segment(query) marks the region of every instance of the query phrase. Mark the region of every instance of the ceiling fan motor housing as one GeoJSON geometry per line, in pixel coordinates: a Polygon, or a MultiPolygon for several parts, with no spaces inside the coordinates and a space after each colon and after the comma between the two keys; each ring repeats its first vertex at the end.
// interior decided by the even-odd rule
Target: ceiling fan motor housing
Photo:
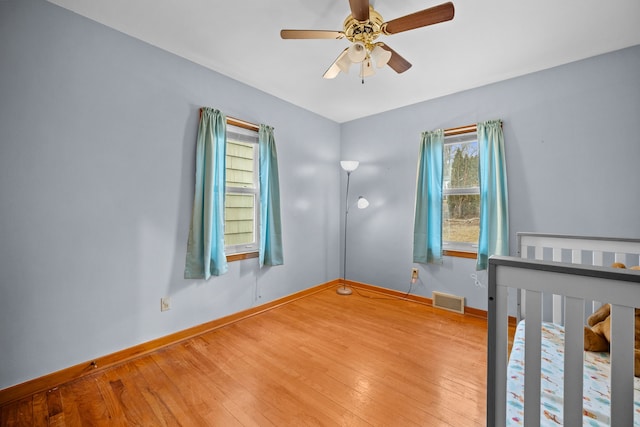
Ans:
{"type": "Polygon", "coordinates": [[[366,21],[357,21],[351,14],[344,20],[344,33],[346,38],[353,43],[358,41],[363,43],[370,51],[373,47],[374,42],[379,35],[383,33],[383,24],[384,22],[382,16],[370,6],[369,11],[369,19],[366,21]]]}

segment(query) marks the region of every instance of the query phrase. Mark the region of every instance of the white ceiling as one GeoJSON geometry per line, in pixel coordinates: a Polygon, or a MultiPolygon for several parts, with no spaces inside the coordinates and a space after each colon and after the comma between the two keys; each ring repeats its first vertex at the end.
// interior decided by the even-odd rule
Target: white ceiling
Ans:
{"type": "MultiPolygon", "coordinates": [[[[454,0],[455,18],[451,21],[379,38],[414,65],[406,73],[396,74],[389,66],[379,70],[362,85],[355,69],[332,80],[322,79],[324,72],[348,44],[348,40],[281,40],[279,29],[309,29],[342,30],[343,21],[350,13],[349,0],[50,0],[53,3],[299,106],[340,123],[619,49],[640,44],[640,0],[454,0]]],[[[377,0],[372,3],[386,21],[442,3],[447,0],[377,0]]]]}

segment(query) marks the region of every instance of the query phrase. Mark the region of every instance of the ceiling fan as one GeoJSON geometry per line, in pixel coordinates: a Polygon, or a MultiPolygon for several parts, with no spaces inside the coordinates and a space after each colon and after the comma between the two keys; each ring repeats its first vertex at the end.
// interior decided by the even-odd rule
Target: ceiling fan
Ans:
{"type": "Polygon", "coordinates": [[[380,14],[369,4],[369,0],[349,0],[351,14],[345,19],[342,31],[322,30],[305,30],[283,29],[280,34],[282,39],[340,39],[345,38],[351,42],[350,46],[344,49],[324,74],[323,78],[330,79],[334,78],[341,72],[348,73],[350,66],[355,63],[360,63],[360,76],[364,84],[364,78],[376,73],[373,64],[380,68],[387,64],[398,73],[402,73],[409,69],[412,65],[386,44],[375,40],[381,35],[390,35],[451,20],[454,16],[454,8],[453,3],[449,2],[385,22],[380,14]]]}

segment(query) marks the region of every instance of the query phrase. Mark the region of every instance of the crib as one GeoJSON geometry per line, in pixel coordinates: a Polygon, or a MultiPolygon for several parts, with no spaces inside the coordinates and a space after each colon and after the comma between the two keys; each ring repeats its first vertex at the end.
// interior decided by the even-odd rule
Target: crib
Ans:
{"type": "Polygon", "coordinates": [[[531,233],[518,233],[519,257],[496,256],[490,258],[488,270],[488,331],[487,426],[523,425],[527,427],[543,425],[581,426],[585,425],[640,426],[640,379],[634,377],[634,307],[640,307],[640,271],[610,268],[612,262],[622,262],[628,266],[640,264],[640,239],[622,239],[531,233]],[[611,348],[609,353],[590,353],[583,350],[583,327],[589,314],[604,302],[612,305],[611,348]],[[508,324],[514,318],[518,324],[510,355],[508,351],[508,324]]]}

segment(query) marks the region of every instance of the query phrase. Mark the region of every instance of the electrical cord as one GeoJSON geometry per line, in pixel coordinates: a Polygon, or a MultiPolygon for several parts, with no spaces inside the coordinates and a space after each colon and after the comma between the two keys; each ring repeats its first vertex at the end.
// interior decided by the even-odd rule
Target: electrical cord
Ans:
{"type": "MultiPolygon", "coordinates": [[[[399,300],[407,298],[411,293],[414,281],[410,280],[409,284],[409,288],[407,292],[403,295],[398,297],[379,297],[368,295],[362,294],[358,288],[353,286],[352,287],[352,288],[359,297],[378,300],[399,300]]],[[[341,286],[343,285],[338,285],[341,286]]]]}

